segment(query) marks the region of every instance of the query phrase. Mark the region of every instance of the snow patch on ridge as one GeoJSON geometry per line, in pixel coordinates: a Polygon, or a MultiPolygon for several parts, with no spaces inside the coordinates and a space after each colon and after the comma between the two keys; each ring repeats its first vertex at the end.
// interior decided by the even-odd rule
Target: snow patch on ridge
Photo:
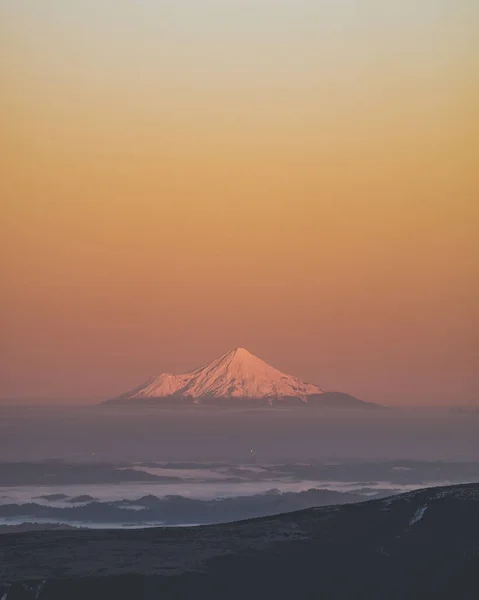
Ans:
{"type": "Polygon", "coordinates": [[[419,522],[423,517],[427,509],[427,505],[425,505],[416,510],[416,511],[409,523],[410,525],[411,526],[419,522]]]}

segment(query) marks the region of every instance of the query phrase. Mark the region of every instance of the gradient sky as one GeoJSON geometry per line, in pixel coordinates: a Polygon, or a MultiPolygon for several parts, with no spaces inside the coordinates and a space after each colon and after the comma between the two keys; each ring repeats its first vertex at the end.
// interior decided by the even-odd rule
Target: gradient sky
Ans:
{"type": "Polygon", "coordinates": [[[279,368],[326,387],[350,392],[364,399],[394,404],[434,404],[479,402],[479,3],[475,0],[94,0],[0,0],[0,174],[2,287],[0,397],[93,398],[116,395],[159,371],[187,371],[234,347],[243,346],[279,368]]]}

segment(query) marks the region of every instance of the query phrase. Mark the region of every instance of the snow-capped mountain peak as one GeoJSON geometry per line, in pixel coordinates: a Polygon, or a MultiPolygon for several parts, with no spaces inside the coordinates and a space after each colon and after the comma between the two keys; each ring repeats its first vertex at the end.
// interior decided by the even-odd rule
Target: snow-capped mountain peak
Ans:
{"type": "Polygon", "coordinates": [[[178,375],[164,373],[121,397],[131,399],[158,398],[172,396],[179,396],[197,399],[202,397],[225,398],[271,398],[294,397],[306,400],[308,396],[322,394],[323,390],[319,386],[304,382],[298,378],[283,373],[249,352],[243,348],[236,348],[205,365],[189,373],[178,375]]]}

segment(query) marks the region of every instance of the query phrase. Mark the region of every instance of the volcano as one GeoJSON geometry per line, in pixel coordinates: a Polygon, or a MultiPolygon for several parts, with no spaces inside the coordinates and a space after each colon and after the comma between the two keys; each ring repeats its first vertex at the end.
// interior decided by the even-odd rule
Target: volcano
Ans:
{"type": "Polygon", "coordinates": [[[189,373],[177,375],[165,373],[153,378],[134,389],[108,401],[109,404],[160,404],[179,405],[184,404],[238,406],[310,405],[337,408],[370,408],[380,406],[363,401],[344,393],[327,391],[315,384],[305,382],[296,377],[283,373],[243,348],[236,348],[205,365],[189,373]]]}

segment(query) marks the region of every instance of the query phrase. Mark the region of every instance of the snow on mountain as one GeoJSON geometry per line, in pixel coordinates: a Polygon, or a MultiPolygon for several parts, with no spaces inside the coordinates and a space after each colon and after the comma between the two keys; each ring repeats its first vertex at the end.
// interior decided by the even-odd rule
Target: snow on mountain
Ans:
{"type": "Polygon", "coordinates": [[[323,394],[324,390],[316,385],[304,382],[298,378],[283,373],[242,348],[238,348],[225,354],[206,365],[189,373],[178,375],[164,373],[122,396],[123,399],[131,399],[160,398],[174,395],[192,398],[210,397],[217,398],[250,398],[254,399],[265,398],[295,397],[306,401],[308,396],[323,394]]]}

